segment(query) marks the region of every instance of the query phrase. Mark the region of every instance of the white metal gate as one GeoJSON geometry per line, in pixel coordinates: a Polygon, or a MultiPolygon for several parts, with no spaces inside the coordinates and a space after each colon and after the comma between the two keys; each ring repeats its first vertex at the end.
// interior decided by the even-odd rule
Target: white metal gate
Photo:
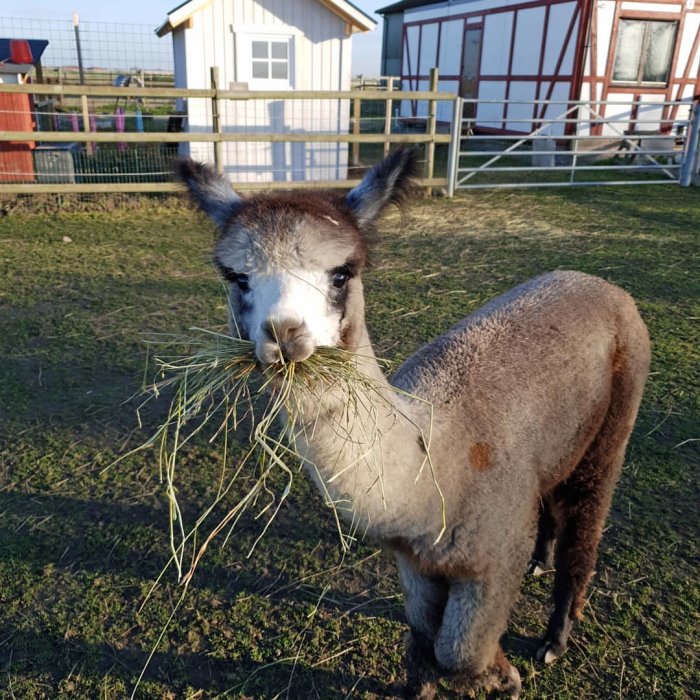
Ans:
{"type": "Polygon", "coordinates": [[[458,100],[455,105],[453,124],[460,124],[459,128],[453,128],[449,164],[449,193],[462,189],[661,184],[689,185],[697,168],[700,109],[698,101],[614,102],[494,100],[458,100]]]}

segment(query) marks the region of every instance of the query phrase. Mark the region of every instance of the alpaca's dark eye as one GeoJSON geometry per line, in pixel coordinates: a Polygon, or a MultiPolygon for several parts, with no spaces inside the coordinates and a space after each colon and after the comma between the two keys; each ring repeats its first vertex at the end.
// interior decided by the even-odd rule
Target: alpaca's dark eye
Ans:
{"type": "Polygon", "coordinates": [[[335,269],[331,271],[331,280],[334,287],[338,289],[344,287],[350,277],[350,272],[347,267],[341,267],[335,269]]]}
{"type": "Polygon", "coordinates": [[[235,281],[241,291],[249,291],[250,289],[249,279],[247,275],[243,274],[237,274],[234,281],[235,281]]]}
{"type": "Polygon", "coordinates": [[[250,287],[248,275],[244,274],[240,274],[229,268],[221,268],[222,276],[229,282],[237,284],[241,291],[249,291],[250,287]]]}

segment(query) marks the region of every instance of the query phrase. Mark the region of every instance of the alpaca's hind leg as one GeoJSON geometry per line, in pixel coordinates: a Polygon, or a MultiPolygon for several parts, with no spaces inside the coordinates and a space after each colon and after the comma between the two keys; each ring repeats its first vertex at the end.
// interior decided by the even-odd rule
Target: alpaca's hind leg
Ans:
{"type": "Polygon", "coordinates": [[[642,370],[636,375],[622,372],[616,377],[611,404],[601,429],[582,460],[567,481],[555,489],[553,496],[556,503],[560,529],[557,533],[555,563],[554,608],[543,643],[537,653],[537,659],[551,664],[565,651],[574,619],[581,619],[588,586],[596,565],[598,547],[616,483],[622,468],[626,446],[635,420],[645,374],[642,370]]]}
{"type": "Polygon", "coordinates": [[[528,569],[528,573],[535,576],[540,576],[553,565],[553,554],[555,539],[556,522],[552,511],[551,504],[546,500],[542,500],[539,510],[538,530],[537,539],[530,563],[528,569]]]}
{"type": "Polygon", "coordinates": [[[407,682],[405,690],[405,697],[414,700],[430,700],[435,696],[438,673],[433,647],[435,638],[442,620],[448,593],[447,585],[444,580],[427,577],[415,571],[408,560],[397,553],[397,563],[399,578],[404,595],[405,610],[410,629],[406,639],[406,656],[407,682]]]}
{"type": "Polygon", "coordinates": [[[591,479],[590,469],[595,466],[584,460],[567,482],[556,492],[561,498],[560,505],[564,522],[558,537],[555,558],[554,607],[543,642],[537,653],[537,660],[552,663],[564,653],[574,619],[580,619],[588,584],[593,574],[597,557],[597,550],[617,474],[617,469],[605,479],[591,479]]]}

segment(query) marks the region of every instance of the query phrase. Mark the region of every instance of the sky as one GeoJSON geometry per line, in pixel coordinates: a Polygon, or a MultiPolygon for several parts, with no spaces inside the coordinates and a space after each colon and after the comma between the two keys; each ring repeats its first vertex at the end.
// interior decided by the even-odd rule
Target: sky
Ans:
{"type": "MultiPolygon", "coordinates": [[[[70,20],[73,11],[77,11],[82,21],[131,23],[136,24],[151,24],[155,28],[165,20],[167,12],[180,4],[182,0],[119,0],[119,2],[110,2],[106,0],[20,0],[0,0],[0,17],[24,17],[40,19],[51,19],[70,20]]],[[[352,75],[378,76],[379,72],[381,49],[381,36],[382,24],[381,19],[373,10],[390,4],[390,0],[351,0],[353,4],[372,17],[378,24],[374,31],[364,34],[355,34],[353,38],[353,50],[352,75]]]]}

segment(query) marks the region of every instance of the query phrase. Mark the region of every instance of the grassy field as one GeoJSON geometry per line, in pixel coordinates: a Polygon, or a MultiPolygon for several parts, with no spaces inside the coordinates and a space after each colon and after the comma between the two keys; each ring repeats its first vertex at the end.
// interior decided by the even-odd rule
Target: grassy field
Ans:
{"type": "MultiPolygon", "coordinates": [[[[223,326],[226,307],[209,260],[212,232],[206,223],[174,202],[149,199],[116,209],[62,200],[63,206],[3,203],[0,233],[0,698],[128,698],[153,652],[135,696],[139,698],[381,698],[398,694],[402,681],[403,612],[393,564],[368,541],[342,556],[330,513],[301,474],[289,500],[251,558],[245,556],[264,523],[245,518],[225,548],[211,547],[164,636],[159,637],[181,594],[171,570],[141,606],[169,557],[167,505],[153,453],[143,453],[105,470],[116,457],[156,427],[165,407],[147,413],[143,432],[136,429],[135,406],[145,361],[143,333],[223,326]]],[[[417,201],[403,224],[396,213],[386,219],[366,278],[369,326],[379,354],[397,362],[465,314],[521,280],[552,268],[575,268],[598,274],[623,286],[637,298],[654,343],[652,374],[606,533],[584,621],[575,630],[570,651],[552,668],[543,669],[531,660],[546,623],[551,576],[526,581],[503,644],[524,678],[523,699],[598,700],[605,698],[680,699],[698,697],[698,489],[700,394],[700,190],[669,186],[528,192],[478,192],[450,200],[417,201]]],[[[190,521],[211,499],[218,484],[217,447],[202,441],[190,446],[178,496],[190,521]]],[[[440,697],[457,697],[445,687],[440,697]]]]}

